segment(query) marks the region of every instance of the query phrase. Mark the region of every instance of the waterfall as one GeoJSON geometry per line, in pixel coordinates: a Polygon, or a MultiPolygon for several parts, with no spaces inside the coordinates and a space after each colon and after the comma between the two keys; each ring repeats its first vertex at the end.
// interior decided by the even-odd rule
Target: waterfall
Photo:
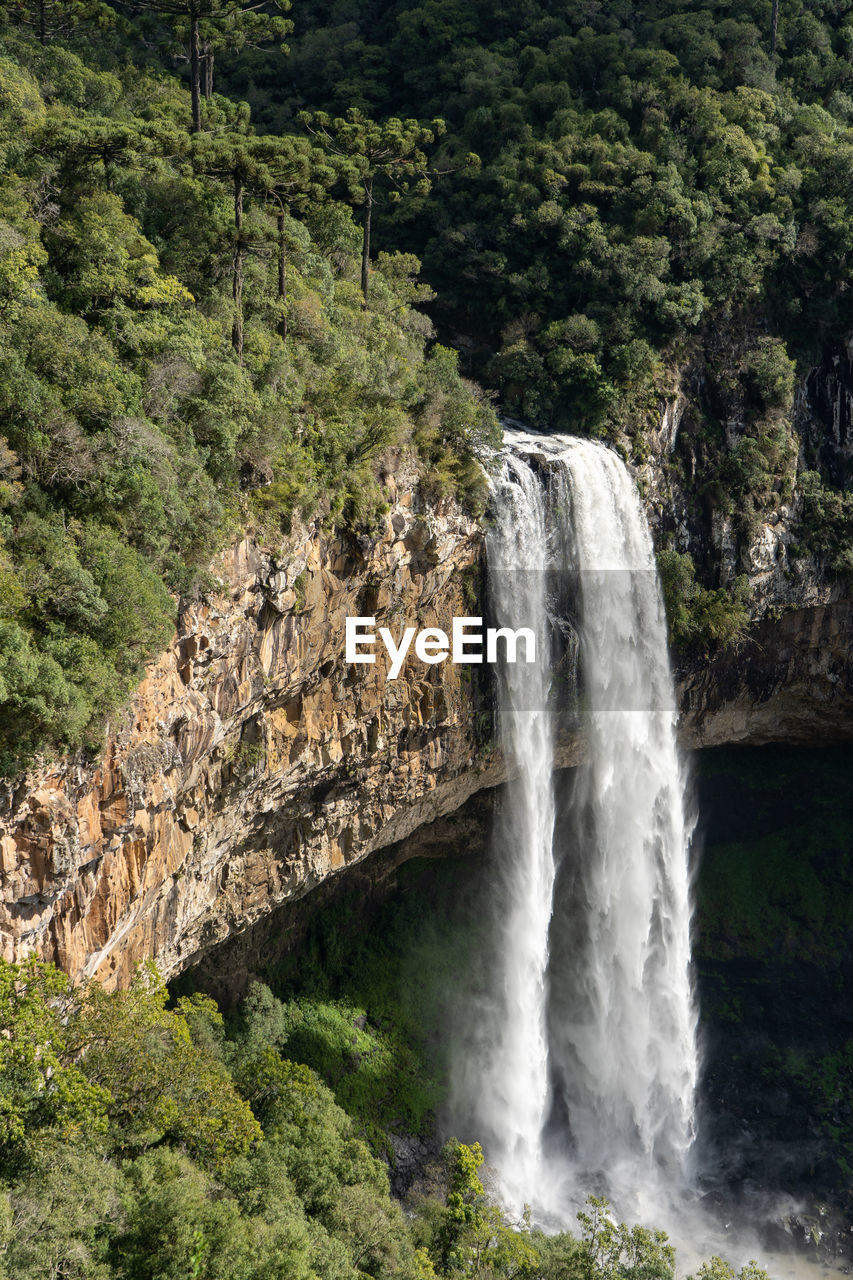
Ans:
{"type": "Polygon", "coordinates": [[[696,1019],[690,976],[689,825],[685,816],[685,783],[675,741],[675,705],[666,644],[665,621],[650,535],[631,474],[614,452],[590,440],[507,431],[502,471],[493,484],[494,525],[487,543],[491,604],[498,626],[531,626],[537,633],[537,664],[505,666],[499,677],[500,738],[513,776],[496,827],[496,932],[486,999],[476,1013],[477,1071],[461,1088],[507,1202],[568,1223],[573,1195],[597,1189],[641,1203],[650,1185],[683,1183],[694,1130],[694,1096],[697,1074],[696,1019]],[[559,615],[561,583],[570,583],[580,638],[579,699],[587,754],[571,782],[554,772],[555,713],[548,637],[559,615]]]}
{"type": "Polygon", "coordinates": [[[488,537],[491,596],[499,626],[511,628],[530,627],[537,639],[537,662],[505,665],[500,670],[500,730],[513,774],[496,838],[500,844],[494,922],[496,991],[484,1023],[484,1041],[474,1059],[477,1071],[472,1081],[475,1118],[493,1164],[500,1170],[504,1192],[512,1202],[522,1204],[541,1179],[541,1139],[549,1101],[546,983],[555,868],[552,846],[554,834],[554,746],[549,704],[551,676],[545,645],[548,629],[545,581],[551,558],[548,493],[524,459],[509,454],[496,485],[496,522],[488,537]]]}

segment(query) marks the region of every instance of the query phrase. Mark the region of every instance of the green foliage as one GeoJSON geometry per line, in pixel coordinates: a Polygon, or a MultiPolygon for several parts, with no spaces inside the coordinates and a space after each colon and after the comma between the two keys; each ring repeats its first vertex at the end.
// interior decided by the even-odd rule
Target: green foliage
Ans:
{"type": "MultiPolygon", "coordinates": [[[[172,1009],[154,968],[140,969],[128,990],[108,993],[94,984],[75,989],[53,967],[33,960],[20,965],[0,964],[0,1119],[0,1248],[6,1275],[25,1280],[51,1275],[83,1280],[455,1280],[672,1280],[674,1254],[662,1232],[615,1223],[604,1200],[591,1200],[579,1218],[581,1233],[546,1237],[523,1220],[514,1224],[486,1194],[480,1176],[484,1156],[478,1144],[448,1143],[432,1190],[411,1206],[408,1216],[390,1197],[385,1167],[369,1152],[354,1122],[310,1067],[285,1058],[300,1014],[256,983],[229,1035],[215,1003],[205,996],[182,997],[172,1009]]],[[[726,1264],[715,1258],[699,1275],[727,1277],[726,1264]]]]}
{"type": "Polygon", "coordinates": [[[27,1145],[38,1132],[55,1129],[67,1142],[78,1134],[103,1130],[108,1094],[82,1071],[75,1061],[73,1031],[68,1021],[75,1011],[75,996],[68,978],[52,967],[30,959],[18,967],[0,959],[0,1143],[4,1158],[14,1160],[20,1147],[27,1145]]]}
{"type": "Polygon", "coordinates": [[[112,1274],[108,1261],[110,1235],[121,1214],[122,1174],[115,1164],[104,1160],[102,1151],[78,1141],[71,1145],[62,1143],[40,1146],[37,1162],[25,1173],[5,1184],[5,1198],[9,1213],[9,1222],[0,1227],[6,1270],[0,1274],[20,1280],[42,1280],[46,1276],[68,1277],[72,1280],[109,1280],[112,1274]]]}
{"type": "Polygon", "coordinates": [[[353,1123],[310,1069],[280,1057],[281,1010],[263,989],[252,994],[241,1036],[229,1042],[217,1006],[206,997],[182,998],[172,1010],[154,968],[142,968],[128,990],[109,993],[94,984],[76,990],[51,966],[32,960],[20,966],[0,964],[1,1044],[0,1230],[8,1274],[28,1280],[48,1274],[103,1280],[149,1280],[195,1276],[202,1280],[351,1280],[365,1275],[417,1280],[414,1252],[401,1211],[389,1198],[386,1172],[355,1133],[353,1123]]]}
{"type": "MultiPolygon", "coordinates": [[[[380,1152],[389,1150],[388,1134],[412,1133],[427,1136],[445,1098],[449,1072],[447,1031],[471,995],[470,980],[482,967],[488,929],[479,909],[479,890],[472,880],[470,863],[448,858],[428,862],[428,875],[416,861],[397,870],[398,889],[376,919],[365,919],[365,906],[358,893],[345,894],[317,915],[296,959],[282,961],[263,975],[281,1001],[267,993],[264,1014],[290,1057],[301,1058],[320,1073],[380,1152]]],[[[245,1008],[254,1007],[251,993],[245,1008]]]]}
{"type": "Polygon", "coordinates": [[[748,388],[764,412],[775,410],[790,411],[795,387],[795,363],[788,357],[783,341],[764,338],[758,346],[747,354],[744,362],[748,388]]]}
{"type": "Polygon", "coordinates": [[[582,1229],[579,1257],[582,1275],[609,1280],[673,1280],[675,1272],[675,1250],[664,1233],[639,1226],[631,1228],[614,1220],[606,1200],[590,1196],[586,1210],[577,1215],[582,1229]]]}
{"type": "Polygon", "coordinates": [[[413,187],[416,194],[424,196],[430,189],[425,147],[433,143],[445,130],[444,120],[436,118],[429,127],[421,126],[417,120],[392,118],[381,122],[370,120],[355,106],[347,111],[345,118],[331,118],[326,112],[302,113],[299,119],[338,162],[341,175],[354,202],[364,206],[362,245],[361,286],[365,304],[368,300],[372,217],[374,203],[377,196],[376,178],[384,178],[390,190],[390,198],[396,202],[413,187]]]}
{"type": "MultiPolygon", "coordinates": [[[[317,146],[298,135],[256,136],[248,107],[209,94],[204,109],[208,130],[187,138],[188,96],[174,78],[148,66],[127,66],[117,47],[69,49],[59,37],[97,14],[82,4],[44,2],[49,37],[42,43],[11,27],[0,60],[0,409],[4,435],[0,450],[0,649],[6,658],[0,690],[0,768],[15,772],[38,751],[98,746],[104,721],[127,697],[148,659],[170,637],[178,594],[197,595],[216,546],[248,524],[277,541],[297,511],[360,528],[373,528],[385,506],[379,462],[389,444],[411,452],[422,439],[429,485],[482,507],[482,436],[496,433],[495,417],[473,387],[448,368],[439,389],[427,366],[431,324],[417,308],[431,293],[416,283],[420,263],[411,255],[385,253],[373,264],[371,308],[362,307],[358,231],[348,210],[327,194],[341,171],[317,146]]],[[[280,41],[291,25],[266,5],[145,1],[146,33],[182,44],[196,24],[202,63],[225,51],[280,41]]],[[[390,168],[403,186],[422,165],[425,131],[402,124],[399,139],[390,125],[375,125],[395,154],[371,154],[371,173],[390,168]]],[[[13,6],[1,19],[25,21],[28,7],[13,6]]]]}
{"type": "Polygon", "coordinates": [[[279,41],[279,52],[288,52],[281,42],[293,28],[293,23],[273,11],[286,12],[290,7],[290,0],[271,0],[266,4],[258,0],[133,0],[132,8],[142,16],[143,27],[165,21],[170,30],[173,42],[189,63],[192,110],[191,127],[193,132],[200,132],[202,125],[201,96],[209,100],[213,94],[215,55],[227,49],[238,50],[279,41]]]}
{"type": "Polygon", "coordinates": [[[452,1139],[443,1150],[443,1197],[433,1196],[420,1201],[414,1225],[415,1234],[433,1269],[429,1274],[445,1277],[505,1277],[509,1280],[534,1280],[543,1275],[543,1263],[551,1244],[541,1235],[531,1233],[527,1217],[519,1224],[512,1224],[501,1208],[487,1198],[478,1172],[483,1163],[483,1154],[479,1144],[467,1145],[452,1139]]]}
{"type": "Polygon", "coordinates": [[[313,1280],[310,1231],[303,1212],[286,1179],[280,1179],[281,1198],[265,1204],[267,1188],[245,1175],[234,1179],[239,1193],[224,1191],[195,1164],[175,1150],[161,1149],[139,1157],[126,1168],[123,1197],[125,1212],[120,1230],[116,1232],[112,1253],[118,1264],[114,1274],[148,1280],[184,1280],[188,1276],[221,1280],[313,1280]]]}
{"type": "Polygon", "coordinates": [[[655,422],[676,370],[687,371],[685,387],[702,423],[685,414],[697,515],[720,509],[730,517],[739,543],[749,542],[765,512],[792,499],[797,447],[783,421],[791,412],[794,381],[827,352],[841,353],[853,326],[851,152],[850,14],[847,4],[781,8],[778,31],[771,32],[768,6],[702,0],[698,5],[600,4],[560,8],[535,0],[520,7],[454,3],[344,6],[332,15],[322,0],[305,0],[291,48],[289,76],[281,78],[269,56],[229,66],[232,91],[251,91],[265,128],[307,112],[343,122],[354,109],[361,121],[440,115],[447,126],[432,161],[433,191],[377,214],[377,231],[417,253],[438,296],[434,309],[442,340],[463,346],[467,369],[498,390],[504,410],[541,429],[583,432],[617,439],[645,461],[647,428],[655,422]],[[482,163],[462,177],[460,156],[477,153],[482,163]]]}
{"type": "Polygon", "coordinates": [[[358,1119],[374,1146],[382,1150],[386,1132],[429,1134],[436,1097],[436,1083],[426,1075],[416,1049],[408,1044],[398,1028],[370,1023],[366,1009],[347,1000],[324,1000],[305,996],[282,1006],[286,1027],[282,1047],[289,1057],[307,1064],[329,1083],[339,1106],[358,1119]]]}
{"type": "Polygon", "coordinates": [[[667,618],[670,643],[678,651],[707,653],[713,649],[736,645],[746,634],[749,624],[748,600],[750,595],[746,576],[738,577],[730,590],[704,588],[695,580],[695,567],[689,554],[680,554],[672,550],[662,550],[657,557],[658,570],[667,618]]]}
{"type": "Polygon", "coordinates": [[[99,27],[102,31],[113,25],[116,17],[114,9],[98,0],[14,0],[10,0],[0,8],[0,14],[4,21],[10,21],[30,29],[42,45],[82,31],[93,34],[99,27]]]}
{"type": "Polygon", "coordinates": [[[823,559],[832,573],[849,577],[853,570],[853,494],[839,491],[823,483],[818,472],[807,470],[798,477],[798,485],[803,505],[801,531],[803,548],[814,552],[823,559]]]}
{"type": "MultiPolygon", "coordinates": [[[[330,153],[344,161],[342,172],[359,202],[370,200],[376,176],[380,175],[387,179],[393,191],[402,194],[408,191],[412,179],[427,183],[427,158],[423,148],[433,143],[445,130],[444,122],[436,117],[429,126],[423,126],[413,119],[402,120],[394,118],[381,122],[369,120],[358,108],[351,108],[345,118],[332,119],[327,113],[305,114],[303,122],[330,153]]],[[[429,185],[421,185],[418,194],[426,194],[429,185]]]]}
{"type": "Polygon", "coordinates": [[[744,1264],[738,1272],[729,1262],[716,1255],[701,1265],[692,1280],[769,1280],[769,1273],[754,1261],[744,1264]]]}
{"type": "MultiPolygon", "coordinates": [[[[113,1142],[124,1152],[142,1151],[165,1138],[179,1144],[203,1166],[216,1170],[249,1150],[261,1131],[248,1106],[238,1098],[227,1071],[215,1054],[193,1039],[182,1001],[174,1011],[166,1008],[167,992],[152,968],[145,968],[128,990],[109,995],[93,985],[79,1017],[79,1031],[85,1050],[86,1076],[110,1095],[109,1113],[113,1142]]],[[[188,1009],[197,1019],[205,1010],[196,1005],[188,1009]]]]}
{"type": "Polygon", "coordinates": [[[436,344],[422,369],[421,384],[423,398],[417,408],[415,441],[426,466],[423,487],[425,494],[434,501],[450,495],[461,495],[474,513],[481,514],[485,507],[488,490],[485,469],[500,442],[500,430],[494,411],[475,386],[459,381],[457,352],[436,344]]]}

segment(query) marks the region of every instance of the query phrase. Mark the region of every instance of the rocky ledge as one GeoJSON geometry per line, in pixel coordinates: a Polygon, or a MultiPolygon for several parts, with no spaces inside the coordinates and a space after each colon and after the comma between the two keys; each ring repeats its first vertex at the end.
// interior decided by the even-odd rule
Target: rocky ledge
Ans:
{"type": "Polygon", "coordinates": [[[816,746],[853,740],[853,600],[841,598],[827,603],[787,611],[778,616],[768,615],[753,625],[747,638],[736,648],[679,672],[679,684],[682,742],[691,748],[738,744],[787,743],[816,746]]]}

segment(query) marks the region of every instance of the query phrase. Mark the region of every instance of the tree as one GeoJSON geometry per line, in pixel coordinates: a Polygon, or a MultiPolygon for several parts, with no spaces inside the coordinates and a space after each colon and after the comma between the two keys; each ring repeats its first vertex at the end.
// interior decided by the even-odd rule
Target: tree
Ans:
{"type": "Polygon", "coordinates": [[[776,53],[778,33],[779,11],[779,0],[772,0],[771,21],[771,29],[770,50],[771,54],[776,53]]]}
{"type": "Polygon", "coordinates": [[[342,173],[356,202],[364,205],[361,280],[361,285],[365,306],[368,298],[371,231],[377,177],[384,177],[391,186],[391,200],[397,200],[413,186],[417,194],[427,194],[431,185],[430,172],[424,148],[445,132],[445,122],[437,118],[427,127],[412,119],[391,118],[381,123],[370,120],[357,108],[351,108],[344,118],[331,118],[326,112],[300,113],[300,120],[331,154],[342,161],[342,173]]]}
{"type": "Polygon", "coordinates": [[[273,174],[266,162],[271,149],[264,142],[244,134],[230,134],[223,137],[204,137],[197,140],[192,157],[196,171],[227,181],[232,191],[234,226],[232,262],[232,294],[233,308],[232,345],[240,363],[243,359],[243,293],[245,260],[249,245],[244,230],[244,202],[247,191],[266,192],[274,182],[273,174]]]}
{"type": "Polygon", "coordinates": [[[227,181],[232,191],[234,215],[234,242],[232,260],[232,297],[234,308],[232,344],[240,362],[243,355],[243,293],[246,256],[253,246],[246,233],[244,221],[246,195],[254,194],[273,201],[277,211],[278,294],[280,313],[278,329],[281,338],[286,337],[286,217],[292,206],[302,213],[313,202],[320,200],[337,175],[325,161],[324,153],[305,139],[291,136],[257,138],[244,133],[219,137],[202,137],[196,140],[193,150],[193,162],[198,172],[227,181]]]}
{"type": "Polygon", "coordinates": [[[71,1025],[80,1002],[68,978],[52,965],[32,957],[16,965],[0,959],[0,1150],[8,1156],[27,1141],[34,1130],[52,1128],[67,1141],[78,1134],[103,1130],[110,1093],[87,1078],[76,1063],[71,1025]]]}
{"type": "Polygon", "coordinates": [[[220,1170],[236,1157],[246,1153],[262,1134],[248,1104],[239,1097],[225,1068],[210,1047],[194,1042],[185,1012],[222,1020],[212,1001],[201,996],[179,1001],[175,1010],[166,1009],[168,993],[152,963],[141,967],[129,989],[110,993],[95,983],[88,990],[76,1026],[82,1069],[89,1081],[109,1093],[109,1114],[116,1144],[127,1152],[142,1151],[164,1139],[180,1144],[205,1168],[220,1170]]]}
{"type": "MultiPolygon", "coordinates": [[[[213,95],[215,55],[226,49],[237,51],[247,48],[258,48],[276,41],[283,41],[294,28],[291,20],[267,12],[271,6],[285,12],[290,9],[290,0],[273,0],[272,6],[263,0],[253,4],[233,4],[233,13],[222,18],[216,14],[203,16],[199,29],[202,82],[201,91],[208,101],[213,95]]],[[[184,47],[189,49],[191,32],[186,23],[184,47]]],[[[289,51],[287,46],[281,42],[280,51],[285,54],[289,51]]]]}
{"type": "Polygon", "coordinates": [[[3,1280],[13,1277],[19,1280],[107,1280],[115,1274],[107,1265],[110,1236],[122,1218],[120,1197],[122,1176],[117,1165],[107,1160],[88,1134],[81,1141],[70,1144],[40,1140],[33,1163],[19,1180],[8,1186],[9,1221],[7,1235],[0,1252],[8,1270],[0,1270],[3,1280]]]}
{"type": "Polygon", "coordinates": [[[121,121],[102,115],[76,115],[66,119],[52,117],[36,130],[34,141],[40,153],[52,158],[57,166],[54,184],[64,204],[68,204],[68,191],[74,188],[84,188],[89,195],[93,186],[103,186],[112,193],[116,176],[133,169],[155,170],[164,164],[166,158],[180,155],[187,147],[186,135],[170,122],[121,121]]]}
{"type": "Polygon", "coordinates": [[[191,133],[201,132],[202,73],[204,73],[204,96],[209,98],[213,91],[213,63],[215,52],[225,48],[237,49],[280,41],[292,30],[292,22],[268,10],[275,9],[282,13],[290,9],[290,0],[134,0],[133,9],[144,15],[156,15],[165,18],[182,47],[186,49],[189,63],[192,110],[191,133]]]}
{"type": "Polygon", "coordinates": [[[277,288],[279,308],[278,332],[283,341],[287,335],[287,264],[286,219],[291,212],[304,213],[309,205],[320,200],[336,178],[334,170],[326,163],[323,151],[290,134],[278,138],[265,138],[260,142],[259,153],[263,157],[265,168],[265,195],[274,202],[276,209],[277,247],[277,288]]]}
{"type": "Polygon", "coordinates": [[[744,575],[737,577],[731,589],[706,589],[695,581],[695,566],[689,553],[680,554],[671,549],[664,549],[657,555],[657,561],[668,625],[670,643],[675,649],[683,652],[697,650],[707,653],[717,646],[725,648],[738,644],[746,636],[749,625],[748,601],[749,597],[748,581],[744,575]]]}
{"type": "Polygon", "coordinates": [[[46,237],[51,255],[51,265],[45,273],[51,292],[60,303],[90,319],[104,319],[111,310],[121,305],[146,312],[152,308],[180,306],[192,303],[192,297],[176,278],[162,273],[154,246],[141,234],[137,220],[126,213],[119,197],[109,192],[99,191],[78,199],[68,216],[57,223],[46,237]]]}
{"type": "Polygon", "coordinates": [[[714,1255],[709,1261],[703,1262],[696,1273],[695,1277],[690,1277],[689,1280],[768,1280],[768,1272],[762,1268],[754,1261],[744,1264],[737,1274],[732,1265],[718,1255],[714,1255]]]}
{"type": "Polygon", "coordinates": [[[581,1247],[579,1251],[580,1280],[673,1280],[675,1269],[675,1251],[664,1232],[639,1226],[631,1227],[614,1219],[606,1199],[590,1196],[586,1203],[586,1210],[577,1214],[581,1229],[581,1247]]]}
{"type": "Polygon", "coordinates": [[[0,13],[21,25],[31,28],[42,45],[67,36],[84,23],[94,23],[100,26],[110,25],[115,19],[115,14],[109,6],[97,0],[12,0],[0,8],[0,13]]]}

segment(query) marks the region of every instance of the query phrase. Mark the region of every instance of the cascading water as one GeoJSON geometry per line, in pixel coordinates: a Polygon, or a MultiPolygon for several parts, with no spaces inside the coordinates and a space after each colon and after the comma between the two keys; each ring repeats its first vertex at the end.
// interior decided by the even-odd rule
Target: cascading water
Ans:
{"type": "Polygon", "coordinates": [[[549,1104],[546,979],[555,866],[552,848],[555,817],[553,781],[554,745],[549,705],[550,669],[545,649],[548,625],[544,570],[550,562],[548,494],[524,459],[510,454],[497,484],[497,519],[488,541],[492,592],[495,611],[501,627],[533,629],[537,644],[536,662],[507,665],[502,669],[500,704],[501,734],[514,769],[499,833],[501,877],[495,888],[496,973],[501,975],[483,1023],[484,1039],[481,1050],[467,1060],[478,1068],[469,1082],[477,1126],[500,1173],[507,1198],[520,1204],[541,1179],[541,1138],[549,1104]]]}
{"type": "Polygon", "coordinates": [[[500,737],[514,771],[497,830],[499,943],[493,963],[491,993],[478,1019],[476,1083],[463,1088],[467,1108],[510,1205],[528,1203],[549,1219],[568,1220],[578,1193],[600,1188],[635,1202],[624,1213],[648,1206],[641,1193],[653,1182],[682,1183],[694,1131],[694,1094],[697,1075],[696,1020],[690,978],[689,826],[684,816],[684,780],[675,743],[675,708],[666,645],[665,622],[651,541],[639,496],[626,468],[612,451],[591,441],[507,431],[503,469],[494,484],[495,525],[487,540],[492,604],[498,626],[534,628],[538,645],[536,666],[505,666],[499,684],[500,737]],[[548,635],[561,573],[574,582],[581,639],[580,696],[588,754],[575,776],[567,821],[555,823],[554,739],[548,635]]]}

